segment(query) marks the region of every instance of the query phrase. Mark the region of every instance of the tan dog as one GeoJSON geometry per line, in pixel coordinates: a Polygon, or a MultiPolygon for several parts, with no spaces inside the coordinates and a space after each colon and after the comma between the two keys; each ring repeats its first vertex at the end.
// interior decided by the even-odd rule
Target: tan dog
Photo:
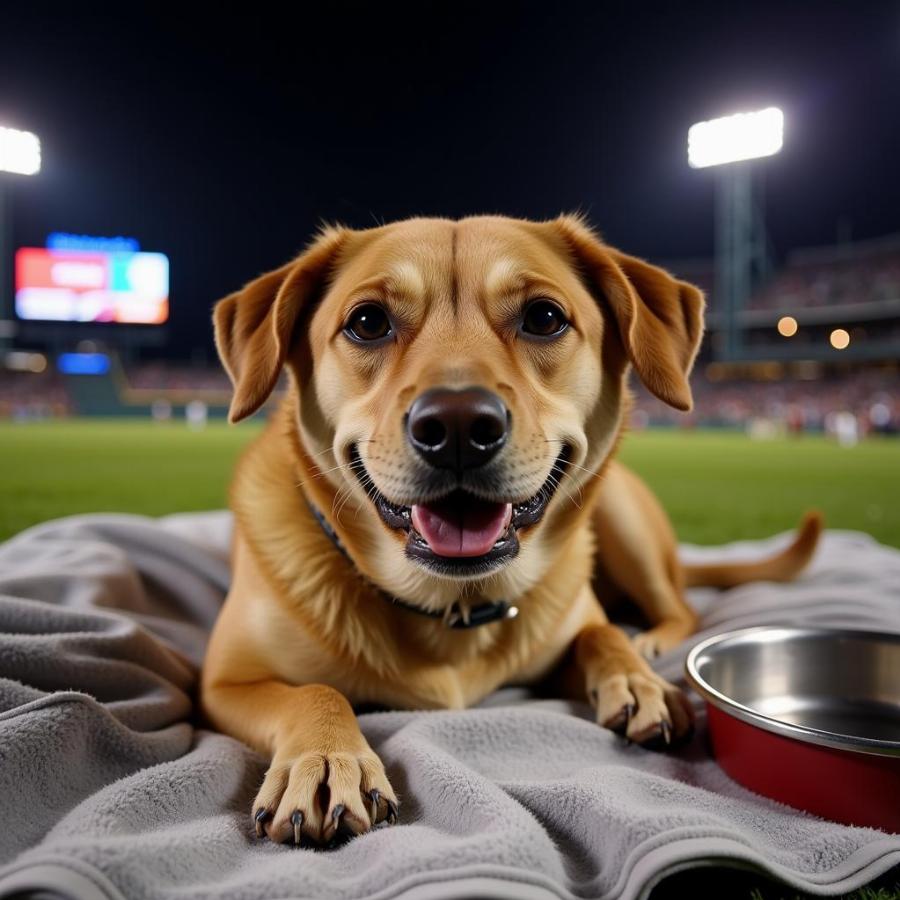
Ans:
{"type": "Polygon", "coordinates": [[[237,422],[262,406],[286,367],[291,385],[277,415],[242,458],[231,491],[236,523],[233,583],[209,645],[202,681],[202,704],[211,722],[273,760],[252,809],[258,834],[280,841],[324,843],[396,817],[398,801],[380,761],[361,733],[351,705],[366,702],[401,708],[462,708],[506,683],[534,683],[554,674],[560,691],[591,701],[599,723],[645,745],[663,746],[691,735],[693,714],[684,694],[655,674],[645,659],[677,644],[695,630],[695,616],[682,595],[686,581],[728,585],[758,577],[789,579],[808,561],[821,525],[812,515],[789,551],[763,564],[685,570],[678,562],[673,531],[654,497],[636,476],[612,460],[629,408],[626,376],[631,366],[651,392],[680,410],[692,405],[688,377],[701,338],[703,301],[700,290],[604,244],[576,217],[538,223],[491,216],[463,220],[415,219],[365,231],[329,228],[297,259],[219,302],[214,314],[218,349],[236,388],[230,418],[237,422]],[[652,627],[634,642],[608,622],[595,589],[633,597],[652,627]]]}

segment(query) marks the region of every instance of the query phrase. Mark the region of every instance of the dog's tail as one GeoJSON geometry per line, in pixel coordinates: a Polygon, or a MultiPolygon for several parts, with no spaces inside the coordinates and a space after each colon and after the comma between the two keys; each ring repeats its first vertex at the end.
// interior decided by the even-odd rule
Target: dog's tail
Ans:
{"type": "Polygon", "coordinates": [[[770,558],[754,562],[683,565],[686,587],[705,586],[726,589],[751,581],[762,581],[787,582],[796,577],[810,561],[818,543],[823,527],[823,515],[817,511],[809,511],[805,515],[792,543],[786,548],[770,558]]]}

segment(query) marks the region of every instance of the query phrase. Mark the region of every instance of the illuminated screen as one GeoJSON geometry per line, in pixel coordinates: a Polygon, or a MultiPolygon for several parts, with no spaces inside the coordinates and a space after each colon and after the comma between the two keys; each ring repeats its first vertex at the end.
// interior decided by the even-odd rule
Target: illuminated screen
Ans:
{"type": "Polygon", "coordinates": [[[60,372],[65,374],[88,375],[97,375],[106,374],[110,368],[110,359],[106,354],[98,353],[83,353],[71,352],[60,354],[57,360],[57,366],[60,372]]]}
{"type": "Polygon", "coordinates": [[[103,323],[160,324],[168,319],[169,263],[164,254],[143,252],[95,252],[51,250],[40,248],[20,248],[16,254],[16,313],[21,319],[32,320],[103,323]]]}

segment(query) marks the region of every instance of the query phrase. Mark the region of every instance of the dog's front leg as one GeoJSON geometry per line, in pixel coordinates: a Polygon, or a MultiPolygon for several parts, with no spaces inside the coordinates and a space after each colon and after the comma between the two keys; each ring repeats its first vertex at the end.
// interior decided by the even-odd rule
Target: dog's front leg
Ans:
{"type": "Polygon", "coordinates": [[[395,821],[399,804],[381,762],[365,740],[349,701],[335,688],[319,684],[292,686],[273,680],[239,684],[214,682],[203,685],[203,703],[206,714],[219,729],[241,739],[273,760],[253,804],[252,815],[257,834],[278,842],[326,844],[345,833],[363,833],[382,820],[395,821]]]}
{"type": "Polygon", "coordinates": [[[578,677],[589,701],[595,709],[598,723],[627,737],[635,742],[657,750],[689,738],[693,730],[693,710],[688,700],[680,690],[656,674],[621,629],[607,622],[595,622],[584,627],[575,639],[574,654],[578,677]]]}
{"type": "Polygon", "coordinates": [[[612,463],[600,488],[592,519],[597,542],[597,569],[638,606],[645,616],[650,627],[633,639],[639,654],[651,660],[676,646],[696,631],[699,619],[684,596],[684,577],[678,557],[677,541],[671,523],[659,502],[643,482],[632,471],[617,463],[612,463]]]}

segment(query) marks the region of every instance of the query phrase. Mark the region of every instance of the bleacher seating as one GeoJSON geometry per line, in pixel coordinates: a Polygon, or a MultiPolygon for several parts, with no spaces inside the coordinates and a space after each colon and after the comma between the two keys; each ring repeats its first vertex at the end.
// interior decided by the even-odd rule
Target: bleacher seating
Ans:
{"type": "Polygon", "coordinates": [[[753,296],[750,307],[756,309],[791,310],[849,304],[878,303],[900,299],[900,235],[874,241],[849,245],[796,251],[789,255],[784,267],[763,290],[753,296]]]}

